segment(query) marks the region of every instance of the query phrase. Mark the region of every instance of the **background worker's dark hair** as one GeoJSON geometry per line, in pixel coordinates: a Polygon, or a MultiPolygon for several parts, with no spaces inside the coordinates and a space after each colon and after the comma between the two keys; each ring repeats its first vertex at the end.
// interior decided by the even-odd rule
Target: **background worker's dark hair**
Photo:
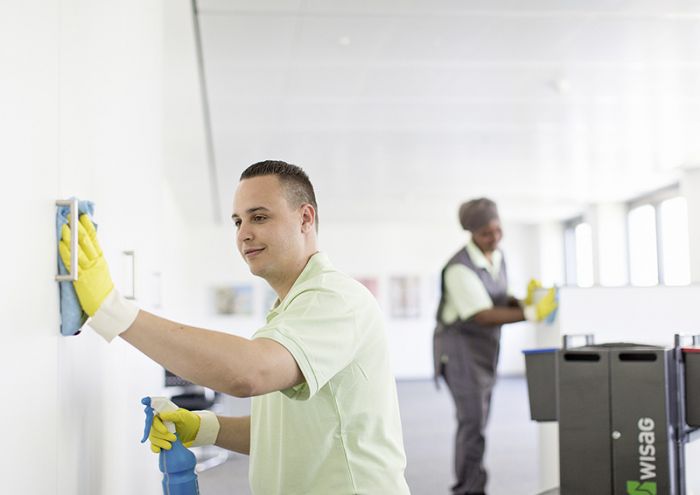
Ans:
{"type": "Polygon", "coordinates": [[[317,232],[319,223],[318,216],[318,208],[313,187],[308,176],[301,167],[281,161],[271,160],[267,160],[250,165],[240,176],[240,180],[261,176],[272,175],[277,176],[282,183],[287,201],[295,208],[307,203],[312,205],[316,213],[315,220],[315,227],[317,232]]]}

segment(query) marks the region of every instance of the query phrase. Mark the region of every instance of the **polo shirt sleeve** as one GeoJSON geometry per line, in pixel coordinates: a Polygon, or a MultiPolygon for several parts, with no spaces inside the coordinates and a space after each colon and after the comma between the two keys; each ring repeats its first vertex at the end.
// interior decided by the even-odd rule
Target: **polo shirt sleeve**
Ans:
{"type": "Polygon", "coordinates": [[[452,264],[445,272],[445,285],[447,298],[456,310],[460,320],[466,320],[470,318],[481,311],[493,308],[493,303],[485,287],[474,271],[461,264],[452,264]]]}
{"type": "Polygon", "coordinates": [[[305,378],[305,382],[281,392],[293,399],[307,400],[317,392],[334,376],[352,362],[356,353],[357,330],[353,309],[338,292],[322,289],[314,289],[299,293],[288,303],[283,311],[255,333],[254,338],[268,338],[280,343],[291,353],[305,378]]]}

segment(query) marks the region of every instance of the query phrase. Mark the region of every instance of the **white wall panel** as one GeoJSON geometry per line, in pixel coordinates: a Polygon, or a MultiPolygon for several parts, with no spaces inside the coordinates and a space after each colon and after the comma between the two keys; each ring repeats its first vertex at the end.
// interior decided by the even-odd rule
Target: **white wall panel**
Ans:
{"type": "Polygon", "coordinates": [[[58,2],[18,2],[5,6],[0,20],[0,122],[0,133],[3,144],[0,148],[0,189],[5,207],[0,257],[4,261],[0,295],[2,354],[0,373],[3,378],[3,397],[0,409],[0,423],[5,425],[4,442],[6,449],[0,471],[6,493],[48,494],[56,493],[56,458],[59,421],[56,414],[59,399],[57,395],[57,290],[53,278],[55,267],[53,200],[57,193],[58,171],[56,165],[58,103],[57,80],[58,2]]]}
{"type": "MultiPolygon", "coordinates": [[[[172,202],[163,204],[163,97],[163,28],[165,3],[159,0],[126,2],[63,0],[9,3],[0,19],[0,132],[4,137],[0,155],[3,177],[0,186],[6,209],[0,256],[4,260],[0,302],[2,350],[0,371],[5,378],[0,421],[5,426],[4,443],[8,452],[0,468],[4,492],[31,495],[127,495],[160,491],[157,458],[139,441],[143,431],[142,396],[162,393],[162,368],[120,340],[108,345],[87,327],[79,337],[59,336],[58,288],[53,278],[56,270],[55,199],[74,196],[95,201],[100,238],[116,284],[125,292],[130,292],[122,266],[123,250],[136,251],[136,302],[147,309],[161,301],[154,279],[154,271],[166,277],[181,258],[179,244],[168,244],[166,224],[175,232],[183,231],[172,202]]],[[[168,7],[189,15],[189,2],[168,3],[168,7]]],[[[206,168],[193,168],[192,175],[201,174],[206,182],[206,168]]],[[[185,43],[193,43],[191,32],[182,34],[185,43]]],[[[182,69],[195,75],[194,64],[182,69]]],[[[165,102],[177,106],[177,99],[165,102]]]]}

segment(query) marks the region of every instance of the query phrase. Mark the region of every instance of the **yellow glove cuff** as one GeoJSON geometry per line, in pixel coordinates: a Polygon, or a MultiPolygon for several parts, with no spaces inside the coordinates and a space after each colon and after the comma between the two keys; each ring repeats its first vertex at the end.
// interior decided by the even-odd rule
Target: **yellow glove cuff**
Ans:
{"type": "Polygon", "coordinates": [[[130,327],[138,315],[139,309],[119,294],[119,292],[114,288],[104,300],[97,311],[88,322],[89,326],[93,329],[109,343],[116,337],[130,327]]]}
{"type": "Polygon", "coordinates": [[[528,305],[523,308],[523,312],[526,320],[532,322],[536,322],[538,321],[537,316],[537,311],[535,305],[528,305]]]}
{"type": "Polygon", "coordinates": [[[200,426],[196,436],[191,445],[193,447],[209,445],[213,445],[217,438],[220,427],[218,419],[214,413],[207,410],[201,411],[192,411],[200,417],[200,426]]]}

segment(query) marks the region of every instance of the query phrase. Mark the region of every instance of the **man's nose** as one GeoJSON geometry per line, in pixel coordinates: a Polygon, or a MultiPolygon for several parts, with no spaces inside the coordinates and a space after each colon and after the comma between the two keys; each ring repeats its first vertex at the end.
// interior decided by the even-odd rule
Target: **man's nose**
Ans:
{"type": "Polygon", "coordinates": [[[241,224],[238,230],[237,234],[237,238],[239,242],[248,241],[253,239],[253,237],[252,230],[245,224],[241,224]]]}

